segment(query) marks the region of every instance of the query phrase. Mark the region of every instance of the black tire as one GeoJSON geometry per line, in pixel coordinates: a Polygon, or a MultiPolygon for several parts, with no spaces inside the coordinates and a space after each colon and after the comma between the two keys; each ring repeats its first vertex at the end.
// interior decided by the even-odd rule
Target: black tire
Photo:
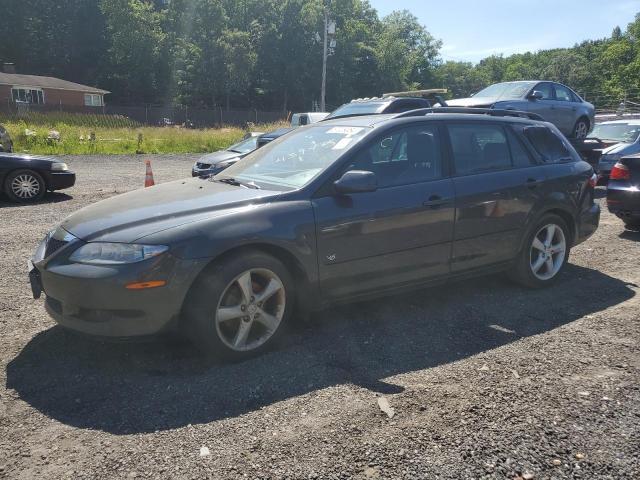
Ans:
{"type": "Polygon", "coordinates": [[[640,230],[640,220],[631,220],[623,219],[624,224],[627,229],[631,230],[636,231],[640,230]]]}
{"type": "Polygon", "coordinates": [[[34,202],[42,199],[46,191],[46,184],[42,176],[36,171],[25,169],[21,169],[9,173],[4,184],[4,191],[11,201],[18,203],[23,203],[34,202]],[[14,190],[16,186],[16,182],[20,182],[20,178],[23,178],[32,185],[34,185],[34,192],[26,194],[26,191],[22,197],[19,191],[14,190]]]}
{"type": "MultiPolygon", "coordinates": [[[[224,360],[239,361],[258,355],[275,346],[283,335],[295,306],[295,297],[294,284],[290,273],[282,262],[272,256],[257,250],[245,250],[214,263],[205,269],[192,286],[185,302],[184,313],[185,326],[187,335],[206,356],[224,360]],[[229,289],[235,289],[241,293],[236,282],[241,275],[250,270],[267,271],[276,275],[280,281],[284,291],[284,307],[281,320],[277,327],[267,340],[254,348],[240,351],[229,346],[229,339],[216,319],[219,306],[225,297],[231,294],[229,289]]],[[[251,331],[267,329],[257,320],[251,320],[251,331]]],[[[237,318],[229,322],[238,322],[229,329],[239,328],[243,319],[237,318]]],[[[253,273],[253,281],[259,281],[260,277],[253,273]]]]}
{"type": "Polygon", "coordinates": [[[556,282],[560,274],[565,267],[569,257],[572,238],[570,231],[565,221],[560,217],[554,214],[546,214],[536,222],[534,226],[527,233],[523,246],[516,259],[514,267],[509,273],[511,279],[524,286],[531,288],[541,288],[549,286],[556,282]],[[532,264],[532,245],[537,234],[547,225],[554,225],[562,230],[562,234],[565,240],[566,247],[564,257],[560,266],[553,276],[547,279],[542,279],[534,274],[532,264]]]}
{"type": "Polygon", "coordinates": [[[583,117],[578,119],[574,127],[573,131],[573,135],[572,135],[574,139],[583,139],[587,137],[589,130],[590,125],[588,120],[583,117]]]}

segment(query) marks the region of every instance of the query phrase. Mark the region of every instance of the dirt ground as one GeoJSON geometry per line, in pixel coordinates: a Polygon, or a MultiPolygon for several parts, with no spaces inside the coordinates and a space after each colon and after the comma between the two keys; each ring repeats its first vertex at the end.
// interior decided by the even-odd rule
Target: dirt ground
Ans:
{"type": "MultiPolygon", "coordinates": [[[[25,267],[40,238],[63,218],[87,204],[143,185],[145,157],[65,157],[78,176],[77,187],[47,196],[42,204],[19,207],[0,202],[0,478],[22,479],[211,478],[307,479],[392,478],[624,479],[640,476],[640,233],[625,231],[620,221],[604,211],[599,231],[588,241],[573,250],[569,264],[554,289],[530,291],[493,276],[325,311],[308,323],[296,327],[281,349],[244,363],[229,365],[207,365],[189,344],[172,339],[143,343],[100,343],[61,330],[45,313],[42,300],[32,300],[25,267]],[[396,412],[391,419],[378,406],[383,397],[396,412]]],[[[194,156],[152,156],[155,180],[162,182],[188,176],[194,156]]]]}

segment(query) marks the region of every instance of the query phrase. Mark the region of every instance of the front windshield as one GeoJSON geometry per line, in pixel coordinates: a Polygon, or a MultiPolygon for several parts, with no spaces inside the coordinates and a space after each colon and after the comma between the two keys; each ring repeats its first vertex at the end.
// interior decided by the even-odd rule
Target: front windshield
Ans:
{"type": "Polygon", "coordinates": [[[327,118],[333,118],[343,116],[354,116],[376,114],[380,114],[390,102],[354,102],[343,105],[331,113],[327,118]]]}
{"type": "Polygon", "coordinates": [[[616,124],[596,124],[590,136],[605,140],[612,140],[617,142],[632,143],[636,141],[640,133],[640,124],[614,123],[616,124]]]}
{"type": "Polygon", "coordinates": [[[237,153],[243,154],[251,152],[257,148],[257,141],[258,137],[254,136],[243,140],[229,147],[227,150],[237,153]]]}
{"type": "Polygon", "coordinates": [[[512,100],[524,98],[525,94],[534,86],[533,82],[509,82],[505,83],[498,83],[487,87],[474,95],[474,98],[489,98],[503,100],[512,100]]]}
{"type": "Polygon", "coordinates": [[[291,190],[303,187],[328,167],[339,157],[355,145],[367,132],[369,128],[346,126],[318,126],[314,125],[298,129],[254,151],[240,161],[213,177],[213,181],[231,178],[243,183],[256,185],[262,188],[282,190],[291,190]]]}

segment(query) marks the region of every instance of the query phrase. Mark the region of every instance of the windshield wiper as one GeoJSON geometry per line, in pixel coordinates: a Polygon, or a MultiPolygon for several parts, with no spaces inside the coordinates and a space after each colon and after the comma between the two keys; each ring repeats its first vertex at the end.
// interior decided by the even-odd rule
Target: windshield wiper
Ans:
{"type": "Polygon", "coordinates": [[[232,177],[217,178],[211,177],[210,180],[213,181],[217,181],[221,183],[224,183],[236,186],[240,186],[248,188],[257,189],[262,189],[254,183],[248,182],[243,182],[236,179],[232,177]]]}

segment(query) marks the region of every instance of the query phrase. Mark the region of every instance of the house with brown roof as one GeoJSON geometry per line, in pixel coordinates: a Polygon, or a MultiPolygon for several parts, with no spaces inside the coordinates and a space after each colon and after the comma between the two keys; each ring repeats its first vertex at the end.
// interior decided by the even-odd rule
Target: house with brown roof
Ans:
{"type": "Polygon", "coordinates": [[[104,95],[110,93],[109,91],[53,77],[0,72],[0,101],[5,105],[11,102],[18,104],[83,107],[104,107],[104,95]]]}

